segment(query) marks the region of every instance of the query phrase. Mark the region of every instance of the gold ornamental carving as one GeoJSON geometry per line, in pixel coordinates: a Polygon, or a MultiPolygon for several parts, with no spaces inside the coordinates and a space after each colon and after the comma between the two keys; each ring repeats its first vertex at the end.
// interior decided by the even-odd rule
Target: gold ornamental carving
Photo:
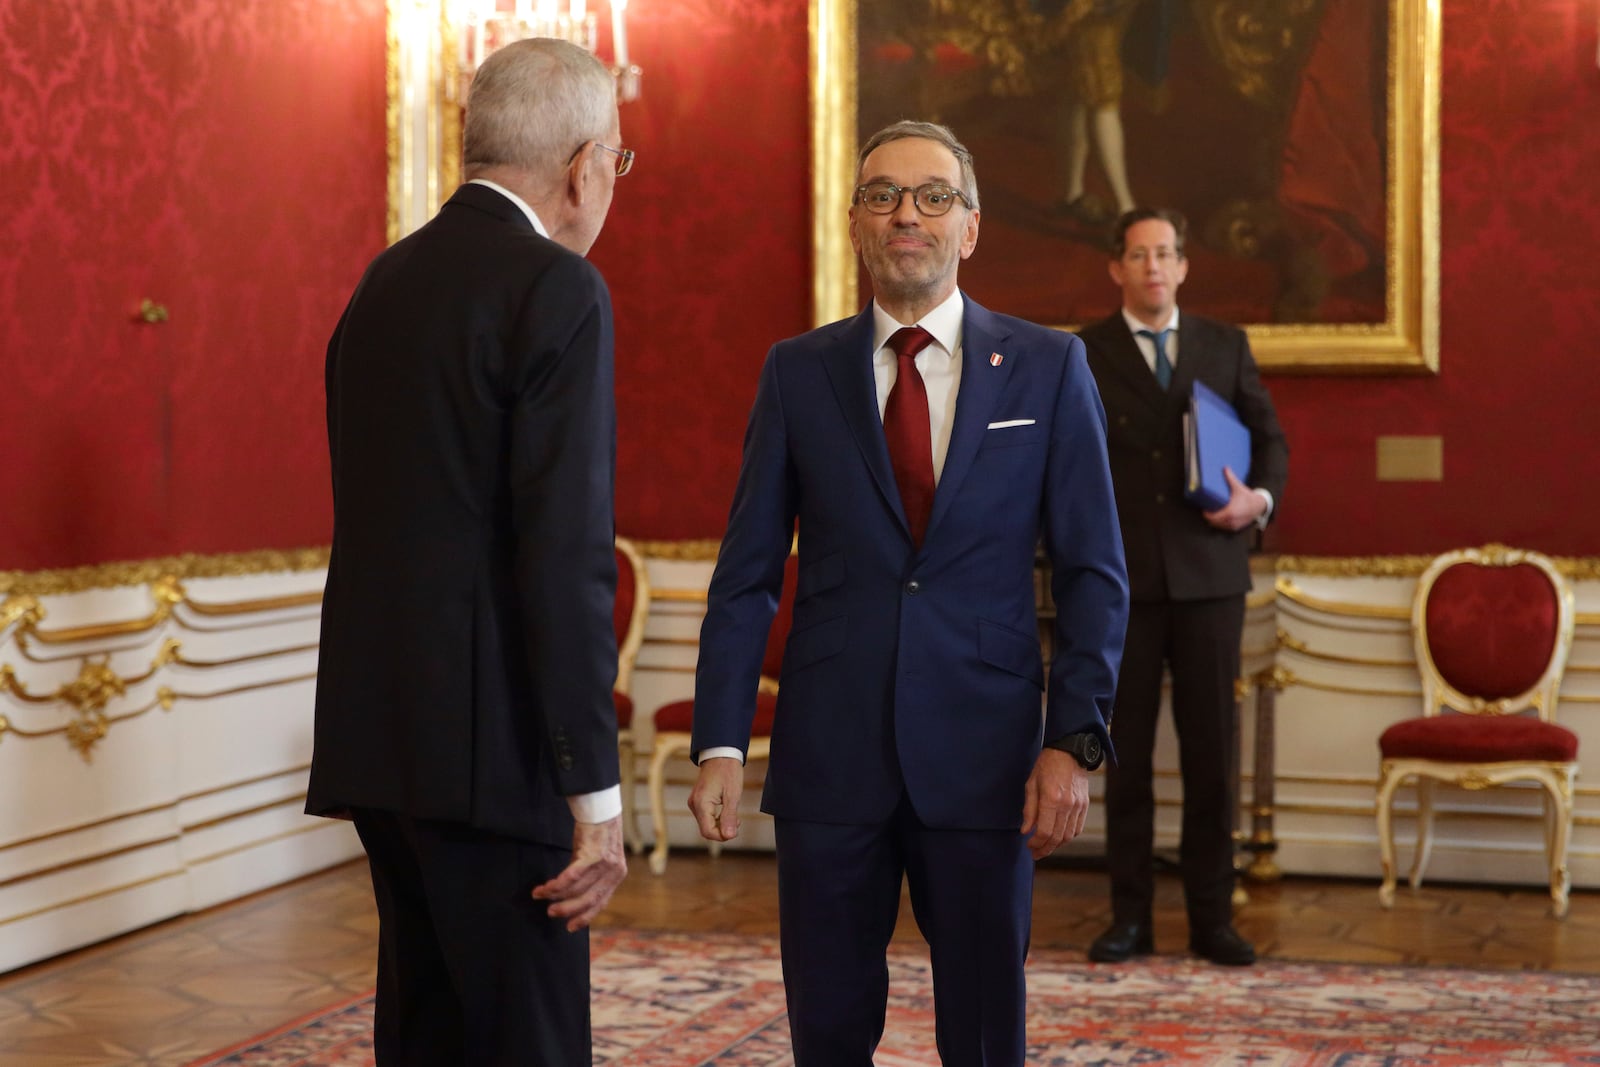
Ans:
{"type": "Polygon", "coordinates": [[[1280,108],[1287,95],[1285,88],[1308,43],[1309,34],[1319,21],[1324,0],[1192,0],[1191,9],[1208,51],[1219,61],[1234,89],[1257,106],[1280,108]]]}
{"type": "Polygon", "coordinates": [[[148,681],[171,665],[202,669],[263,660],[317,649],[315,642],[210,660],[185,658],[180,640],[167,636],[141,672],[124,676],[110,665],[112,654],[131,650],[126,646],[40,659],[27,651],[30,640],[49,645],[73,645],[156,631],[170,624],[193,629],[177,614],[180,606],[202,616],[223,618],[320,605],[321,591],[225,602],[192,600],[184,586],[184,576],[205,577],[305,569],[327,565],[326,549],[312,549],[289,553],[267,552],[225,557],[181,557],[62,572],[42,572],[12,580],[0,608],[0,629],[10,629],[18,650],[35,662],[60,663],[80,659],[77,676],[49,692],[32,692],[9,663],[0,665],[0,692],[26,705],[57,705],[70,716],[64,724],[32,730],[0,716],[0,735],[36,738],[62,734],[87,763],[114,723],[135,718],[157,707],[170,711],[179,700],[203,700],[315,678],[314,672],[216,691],[184,693],[162,685],[144,705],[114,713],[107,709],[126,698],[132,686],[148,681]],[[111,579],[132,576],[147,587],[154,608],[142,618],[51,629],[42,626],[47,613],[39,598],[116,584],[111,579]]]}
{"type": "Polygon", "coordinates": [[[71,568],[34,571],[0,571],[0,591],[9,597],[66,595],[96,589],[152,584],[168,577],[178,581],[203,578],[235,577],[326,569],[330,551],[327,545],[296,549],[272,549],[241,553],[210,555],[188,554],[137,561],[123,561],[71,568]]]}

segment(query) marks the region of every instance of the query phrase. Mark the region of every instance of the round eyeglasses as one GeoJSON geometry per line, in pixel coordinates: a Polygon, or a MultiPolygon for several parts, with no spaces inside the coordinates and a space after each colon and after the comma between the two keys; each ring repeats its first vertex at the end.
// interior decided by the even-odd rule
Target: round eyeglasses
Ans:
{"type": "Polygon", "coordinates": [[[915,188],[903,187],[886,181],[864,183],[855,189],[854,201],[864,206],[869,213],[881,215],[893,214],[898,209],[904,194],[910,193],[915,207],[922,216],[935,217],[946,215],[957,201],[970,208],[971,203],[968,197],[959,190],[942,183],[926,183],[915,188]]]}

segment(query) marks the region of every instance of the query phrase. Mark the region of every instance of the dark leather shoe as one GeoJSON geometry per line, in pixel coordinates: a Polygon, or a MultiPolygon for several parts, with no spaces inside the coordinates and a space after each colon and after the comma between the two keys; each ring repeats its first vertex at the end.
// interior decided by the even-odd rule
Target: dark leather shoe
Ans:
{"type": "Polygon", "coordinates": [[[1219,965],[1232,966],[1250,966],[1257,960],[1254,946],[1242,937],[1230,923],[1191,932],[1190,948],[1197,955],[1219,965]]]}
{"type": "Polygon", "coordinates": [[[1092,942],[1087,955],[1091,961],[1112,963],[1123,962],[1134,956],[1150,954],[1153,950],[1153,936],[1150,924],[1134,922],[1115,922],[1092,942]]]}

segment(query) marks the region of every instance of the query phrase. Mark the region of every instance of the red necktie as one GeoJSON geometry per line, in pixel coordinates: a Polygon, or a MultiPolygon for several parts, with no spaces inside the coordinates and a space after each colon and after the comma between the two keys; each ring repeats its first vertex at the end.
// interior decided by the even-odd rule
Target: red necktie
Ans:
{"type": "Polygon", "coordinates": [[[883,422],[891,462],[914,544],[921,547],[933,504],[935,491],[929,406],[925,384],[914,362],[914,356],[934,340],[930,333],[918,326],[899,329],[886,343],[898,358],[897,378],[886,401],[883,422]]]}

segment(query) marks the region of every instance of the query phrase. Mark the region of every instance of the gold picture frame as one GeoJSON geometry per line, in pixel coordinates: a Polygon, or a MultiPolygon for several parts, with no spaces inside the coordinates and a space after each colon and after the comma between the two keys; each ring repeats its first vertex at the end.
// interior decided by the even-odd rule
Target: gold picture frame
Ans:
{"type": "MultiPolygon", "coordinates": [[[[1439,364],[1439,148],[1440,0],[1389,0],[1387,9],[1386,138],[1384,145],[1384,215],[1381,321],[1313,323],[1240,322],[1248,330],[1257,361],[1268,370],[1311,373],[1435,373],[1439,364]]],[[[860,311],[858,266],[849,242],[844,218],[853,188],[860,78],[858,19],[860,0],[811,0],[811,97],[813,161],[813,287],[815,320],[819,325],[860,311]]],[[[1195,13],[1204,4],[1212,15],[1240,13],[1269,0],[1182,0],[1195,13]]],[[[925,3],[930,16],[951,6],[941,0],[874,0],[886,4],[925,3]]],[[[1028,8],[1021,0],[987,3],[986,8],[1028,8]]],[[[1300,9],[1311,9],[1316,0],[1300,0],[1300,9]]]]}

